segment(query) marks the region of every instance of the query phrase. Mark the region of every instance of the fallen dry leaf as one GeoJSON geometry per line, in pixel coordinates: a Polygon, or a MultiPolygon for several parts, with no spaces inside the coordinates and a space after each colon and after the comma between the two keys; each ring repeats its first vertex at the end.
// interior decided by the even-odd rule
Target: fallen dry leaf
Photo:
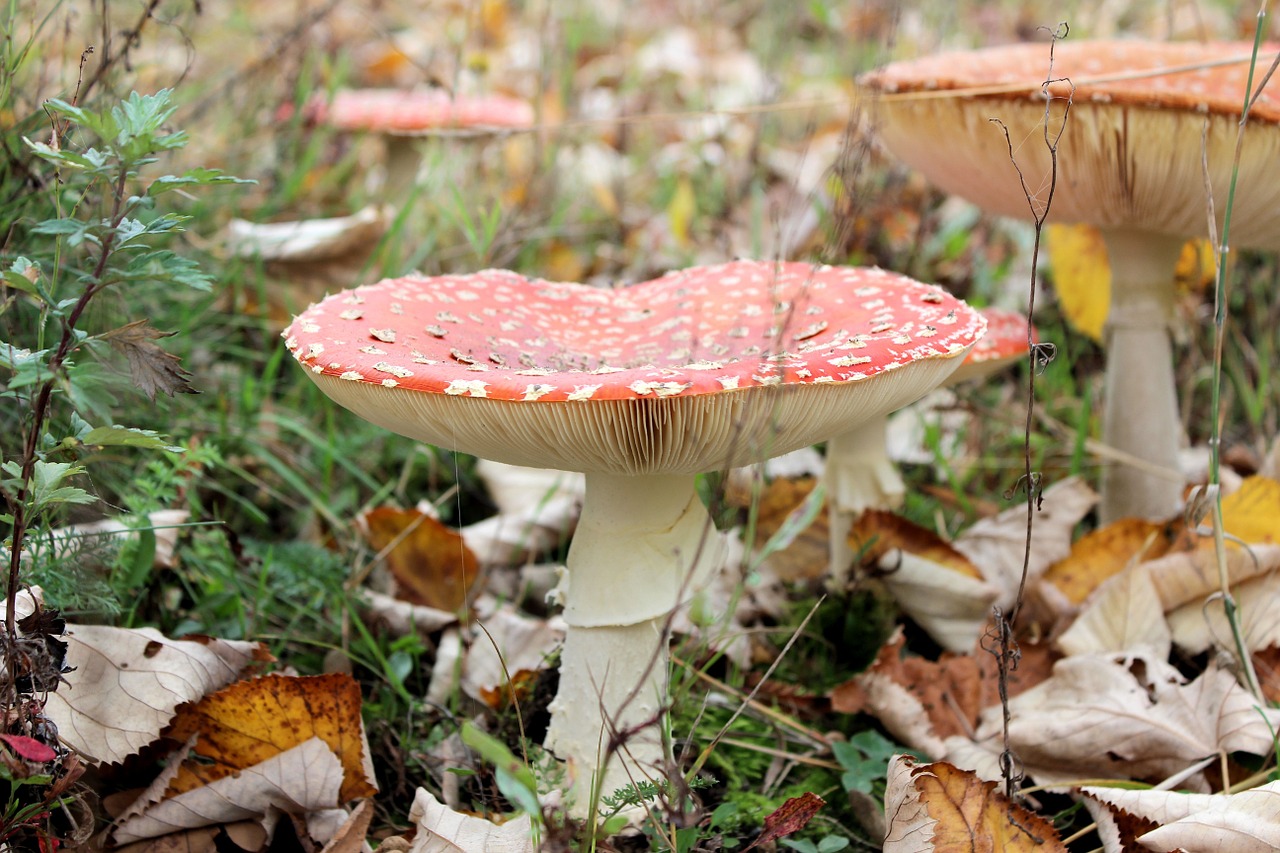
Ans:
{"type": "Polygon", "coordinates": [[[799,831],[805,827],[826,803],[822,798],[810,792],[806,792],[799,796],[790,798],[773,812],[765,817],[763,831],[743,852],[752,850],[766,843],[770,843],[799,831]]]}
{"type": "Polygon", "coordinates": [[[521,615],[512,605],[505,605],[473,624],[468,648],[464,657],[460,685],[467,694],[494,708],[505,706],[508,698],[506,688],[509,680],[518,686],[521,680],[546,668],[551,654],[563,641],[565,627],[561,617],[550,620],[521,615]]]}
{"type": "Polygon", "coordinates": [[[884,809],[889,826],[883,847],[884,853],[990,853],[994,851],[1067,853],[1051,822],[1010,801],[996,789],[996,785],[944,762],[921,765],[909,756],[897,755],[890,763],[884,809]]]}
{"type": "Polygon", "coordinates": [[[177,333],[157,330],[145,319],[132,322],[123,326],[101,334],[100,338],[108,341],[112,347],[123,354],[126,358],[134,385],[153,401],[158,390],[171,396],[181,393],[198,393],[189,382],[190,372],[181,366],[179,357],[166,351],[154,342],[177,333]]]}
{"type": "MultiPolygon", "coordinates": [[[[1280,726],[1280,710],[1261,709],[1229,672],[1213,665],[1189,684],[1173,666],[1155,657],[1092,654],[1069,657],[1055,663],[1052,677],[1010,701],[1009,742],[1030,774],[1042,783],[1082,778],[1121,778],[1158,781],[1176,774],[1200,760],[1223,751],[1267,755],[1273,747],[1272,730],[1280,726]]],[[[984,713],[978,737],[998,740],[1000,723],[998,707],[984,713]]],[[[1204,786],[1203,776],[1198,774],[1182,783],[1188,787],[1204,786]]]]}
{"type": "MultiPolygon", "coordinates": [[[[1280,578],[1275,571],[1233,585],[1231,591],[1238,610],[1238,620],[1246,647],[1252,651],[1262,650],[1280,643],[1280,578]]],[[[1198,654],[1211,648],[1230,649],[1234,655],[1235,643],[1221,596],[1211,595],[1204,601],[1193,601],[1171,610],[1165,617],[1173,640],[1179,648],[1191,654],[1198,654]]]]}
{"type": "Polygon", "coordinates": [[[1134,518],[1124,518],[1086,534],[1076,541],[1067,557],[1056,562],[1047,569],[1041,583],[1054,586],[1070,605],[1080,605],[1107,579],[1134,562],[1158,558],[1168,551],[1174,534],[1164,523],[1134,518]]]}
{"type": "Polygon", "coordinates": [[[895,514],[881,510],[868,510],[857,519],[849,535],[849,543],[852,550],[878,569],[880,578],[899,604],[900,608],[923,628],[946,650],[958,652],[970,651],[982,633],[999,592],[968,559],[935,534],[895,514]]]}
{"type": "Polygon", "coordinates": [[[418,832],[408,853],[535,853],[536,848],[534,843],[531,817],[526,814],[501,825],[452,810],[437,800],[426,789],[418,788],[410,810],[409,820],[416,825],[418,832]]]}
{"type": "Polygon", "coordinates": [[[67,662],[77,670],[68,675],[68,683],[47,697],[45,714],[57,725],[61,739],[93,763],[118,763],[156,739],[173,718],[178,705],[194,701],[234,681],[251,663],[271,660],[262,644],[197,637],[173,641],[153,629],[128,629],[87,625],[67,627],[67,662]]]}
{"type": "Polygon", "coordinates": [[[340,790],[344,783],[343,770],[338,758],[320,738],[313,737],[264,761],[156,803],[119,823],[112,836],[116,844],[123,844],[196,828],[247,820],[261,821],[269,834],[279,814],[303,814],[310,811],[332,808],[340,802],[340,790]]]}
{"type": "MultiPolygon", "coordinates": [[[[881,650],[872,667],[832,691],[830,698],[832,710],[838,713],[867,713],[875,716],[900,743],[930,755],[943,755],[948,750],[943,741],[950,737],[974,738],[983,710],[999,703],[996,657],[980,650],[972,654],[944,653],[937,662],[904,654],[905,637],[900,629],[881,650]]],[[[1020,665],[1010,675],[1007,688],[1011,698],[1049,677],[1055,657],[1047,645],[1023,644],[1020,665]]]]}
{"type": "MultiPolygon", "coordinates": [[[[981,519],[957,537],[953,546],[975,564],[985,578],[1001,589],[997,604],[1007,611],[1012,605],[1021,582],[1027,539],[1027,515],[1025,503],[1003,511],[993,518],[981,519]]],[[[1046,489],[1042,496],[1042,509],[1035,513],[1028,569],[1028,583],[1035,582],[1049,566],[1069,555],[1075,526],[1090,510],[1097,501],[1097,495],[1080,477],[1070,477],[1046,489]]]]}
{"type": "Polygon", "coordinates": [[[1201,794],[1154,790],[1131,790],[1090,786],[1080,789],[1083,794],[1109,807],[1113,812],[1137,816],[1158,826],[1136,838],[1145,848],[1155,851],[1179,850],[1188,853],[1219,853],[1223,851],[1272,851],[1280,848],[1280,781],[1234,794],[1201,794]]]}
{"type": "Polygon", "coordinates": [[[1171,646],[1171,633],[1149,574],[1144,565],[1133,565],[1125,572],[1108,580],[1090,604],[1057,640],[1058,646],[1068,655],[1095,653],[1139,654],[1164,660],[1168,656],[1171,646]]]}
{"type": "Polygon", "coordinates": [[[381,554],[385,551],[385,564],[396,582],[398,597],[411,603],[454,613],[466,606],[470,592],[479,574],[476,558],[467,547],[461,535],[427,514],[416,509],[405,510],[383,507],[366,512],[358,522],[371,547],[381,554]]]}
{"type": "Polygon", "coordinates": [[[350,676],[338,674],[303,677],[274,674],[237,683],[179,711],[166,735],[181,742],[193,738],[195,759],[184,761],[165,792],[170,795],[185,792],[237,774],[316,737],[334,754],[342,771],[340,800],[327,805],[331,806],[376,794],[361,717],[361,696],[359,686],[350,676]]]}

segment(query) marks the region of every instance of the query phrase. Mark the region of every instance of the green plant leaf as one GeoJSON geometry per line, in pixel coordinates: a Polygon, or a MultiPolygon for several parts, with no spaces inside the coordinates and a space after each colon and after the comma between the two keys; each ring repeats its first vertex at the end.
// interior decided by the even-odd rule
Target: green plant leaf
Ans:
{"type": "Polygon", "coordinates": [[[478,753],[482,759],[494,766],[496,770],[503,771],[511,777],[511,781],[532,792],[536,801],[536,780],[531,770],[504,744],[496,738],[484,732],[468,721],[463,724],[461,734],[463,742],[478,753]]]}
{"type": "Polygon", "coordinates": [[[226,175],[219,169],[205,168],[194,168],[185,172],[180,176],[169,175],[158,178],[150,184],[147,190],[148,195],[154,197],[173,190],[185,187],[221,184],[256,184],[258,181],[226,175]]]}
{"type": "Polygon", "coordinates": [[[109,427],[100,427],[94,428],[78,437],[85,445],[112,446],[124,446],[148,449],[159,449],[177,453],[184,452],[185,448],[168,443],[166,437],[154,431],[114,425],[109,427]]]}

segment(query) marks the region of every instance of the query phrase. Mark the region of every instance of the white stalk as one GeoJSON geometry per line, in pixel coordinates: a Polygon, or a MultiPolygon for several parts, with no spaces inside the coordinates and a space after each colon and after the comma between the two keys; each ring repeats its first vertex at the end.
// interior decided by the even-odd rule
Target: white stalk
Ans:
{"type": "Polygon", "coordinates": [[[902,505],[905,497],[905,484],[896,466],[888,456],[887,443],[888,416],[873,419],[828,440],[825,473],[828,500],[830,549],[831,554],[830,573],[832,584],[839,591],[846,583],[854,554],[848,543],[848,535],[855,520],[868,508],[894,509],[902,505]]]}
{"type": "Polygon", "coordinates": [[[1170,236],[1118,229],[1104,231],[1112,276],[1111,303],[1105,333],[1107,360],[1104,394],[1103,439],[1108,446],[1147,463],[1141,467],[1109,460],[1103,470],[1100,520],[1103,525],[1127,516],[1157,519],[1172,516],[1180,507],[1183,484],[1178,465],[1178,451],[1181,439],[1170,331],[1174,319],[1175,271],[1183,240],[1170,236]]]}
{"type": "Polygon", "coordinates": [[[606,796],[634,781],[666,777],[659,722],[666,710],[668,657],[666,624],[671,611],[701,587],[718,561],[719,540],[704,507],[695,496],[693,475],[624,476],[589,472],[583,511],[567,558],[568,571],[561,585],[568,631],[562,657],[559,691],[550,708],[552,717],[545,745],[568,764],[573,782],[571,813],[584,817],[590,809],[593,789],[606,796]],[[615,732],[623,734],[615,750],[610,747],[615,732]]]}

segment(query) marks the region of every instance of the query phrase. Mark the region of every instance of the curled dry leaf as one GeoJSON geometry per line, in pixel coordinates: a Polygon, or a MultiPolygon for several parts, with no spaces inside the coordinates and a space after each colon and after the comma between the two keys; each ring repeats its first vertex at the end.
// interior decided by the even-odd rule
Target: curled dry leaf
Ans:
{"type": "Polygon", "coordinates": [[[863,554],[863,560],[877,565],[882,580],[902,609],[948,651],[963,652],[970,650],[981,635],[999,590],[985,579],[972,562],[935,534],[892,513],[881,510],[868,510],[859,517],[848,537],[852,551],[863,554]]]}
{"type": "MultiPolygon", "coordinates": [[[[1021,581],[1027,540],[1027,519],[1025,503],[1003,511],[993,518],[981,519],[957,537],[954,547],[977,567],[985,578],[1000,589],[997,605],[1006,610],[1013,604],[1021,581]]],[[[1042,495],[1042,508],[1034,517],[1027,581],[1034,583],[1049,566],[1069,555],[1075,526],[1090,510],[1097,501],[1097,494],[1080,477],[1070,477],[1048,488],[1042,495]]]]}
{"type": "Polygon", "coordinates": [[[1234,794],[1200,794],[1155,790],[1133,790],[1097,787],[1083,787],[1080,793],[1106,806],[1117,816],[1132,815],[1158,825],[1136,838],[1147,849],[1155,851],[1179,850],[1188,853],[1218,853],[1222,851],[1268,851],[1280,849],[1280,781],[1234,794]]]}
{"type": "MultiPolygon", "coordinates": [[[[1237,616],[1246,648],[1254,652],[1280,644],[1280,576],[1272,571],[1261,576],[1251,578],[1233,586],[1231,592],[1238,611],[1237,616]]],[[[1198,654],[1212,648],[1234,649],[1234,641],[1221,596],[1213,595],[1204,601],[1193,601],[1172,610],[1165,616],[1172,638],[1178,647],[1191,654],[1198,654]]],[[[1280,565],[1280,549],[1269,548],[1257,555],[1274,568],[1280,565]]]]}
{"type": "Polygon", "coordinates": [[[234,681],[251,663],[271,660],[262,644],[197,637],[173,641],[153,629],[127,629],[88,625],[67,627],[67,662],[77,670],[68,676],[68,683],[48,697],[44,713],[57,725],[61,739],[93,763],[118,763],[158,738],[162,729],[170,723],[178,706],[195,700],[234,681]]]}
{"type": "Polygon", "coordinates": [[[518,564],[533,556],[555,550],[565,542],[577,523],[585,492],[585,474],[510,465],[481,459],[477,463],[476,472],[484,483],[498,511],[496,515],[461,528],[459,532],[482,566],[508,566],[518,564]]]}
{"type": "Polygon", "coordinates": [[[470,642],[464,658],[460,685],[467,694],[494,708],[505,704],[507,697],[505,689],[509,680],[518,686],[531,675],[546,668],[548,658],[563,640],[565,629],[562,619],[539,619],[522,615],[511,605],[504,605],[488,616],[477,621],[472,628],[470,642]]]}
{"type": "Polygon", "coordinates": [[[754,842],[744,850],[752,850],[763,844],[773,842],[803,829],[826,803],[822,798],[810,792],[806,792],[799,796],[790,798],[772,813],[765,817],[763,830],[754,842]]]}
{"type": "Polygon", "coordinates": [[[1050,822],[1010,801],[996,789],[996,785],[944,762],[920,765],[909,756],[897,755],[890,763],[885,800],[885,810],[889,825],[883,848],[886,853],[984,853],[988,851],[1066,853],[1066,848],[1050,822]]]}
{"type": "Polygon", "coordinates": [[[380,553],[385,552],[385,563],[396,583],[398,597],[411,603],[454,613],[465,607],[479,572],[477,560],[467,547],[461,535],[429,515],[416,509],[405,510],[383,507],[366,512],[358,521],[371,547],[380,553]]]}
{"type": "Polygon", "coordinates": [[[191,829],[247,820],[261,821],[270,833],[279,814],[304,814],[310,811],[335,807],[343,781],[343,769],[337,757],[319,737],[313,737],[262,762],[214,780],[207,784],[167,798],[120,823],[112,834],[116,844],[123,844],[191,829]]]}
{"type": "Polygon", "coordinates": [[[181,366],[179,357],[164,350],[155,341],[175,334],[154,329],[145,318],[99,335],[102,339],[107,340],[113,348],[122,353],[126,358],[134,385],[153,401],[157,391],[173,396],[179,393],[198,393],[188,380],[192,374],[181,366]]]}
{"type": "Polygon", "coordinates": [[[531,817],[526,814],[501,825],[449,809],[424,789],[418,788],[409,815],[410,821],[416,825],[418,832],[410,848],[409,853],[514,853],[535,853],[531,817]]]}

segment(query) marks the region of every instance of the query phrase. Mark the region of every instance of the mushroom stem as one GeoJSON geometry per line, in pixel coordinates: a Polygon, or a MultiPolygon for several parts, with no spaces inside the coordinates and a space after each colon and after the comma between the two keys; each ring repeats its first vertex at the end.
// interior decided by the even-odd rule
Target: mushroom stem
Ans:
{"type": "Polygon", "coordinates": [[[384,137],[385,153],[385,180],[384,191],[401,199],[407,197],[417,182],[418,174],[422,158],[419,147],[422,140],[417,136],[389,134],[384,137]]]}
{"type": "Polygon", "coordinates": [[[698,590],[718,561],[719,542],[706,510],[696,496],[693,475],[622,475],[588,472],[583,512],[571,545],[562,586],[568,630],[562,655],[559,691],[550,708],[552,717],[545,745],[569,764],[573,781],[572,814],[586,816],[594,794],[607,795],[635,781],[665,776],[660,723],[664,715],[668,665],[667,618],[677,605],[698,590]]]}
{"type": "Polygon", "coordinates": [[[829,440],[827,446],[825,473],[829,513],[830,571],[832,585],[838,590],[844,587],[855,555],[848,543],[849,532],[858,516],[868,508],[894,509],[902,505],[905,497],[905,483],[888,454],[887,444],[888,415],[869,420],[829,440]]]}
{"type": "Polygon", "coordinates": [[[1170,334],[1175,298],[1175,271],[1183,240],[1175,237],[1125,229],[1103,230],[1112,273],[1111,302],[1105,333],[1107,360],[1104,394],[1103,439],[1108,446],[1149,464],[1140,467],[1116,461],[1106,461],[1103,471],[1100,522],[1105,524],[1126,516],[1160,519],[1174,515],[1181,501],[1182,484],[1177,455],[1181,437],[1170,334]]]}

